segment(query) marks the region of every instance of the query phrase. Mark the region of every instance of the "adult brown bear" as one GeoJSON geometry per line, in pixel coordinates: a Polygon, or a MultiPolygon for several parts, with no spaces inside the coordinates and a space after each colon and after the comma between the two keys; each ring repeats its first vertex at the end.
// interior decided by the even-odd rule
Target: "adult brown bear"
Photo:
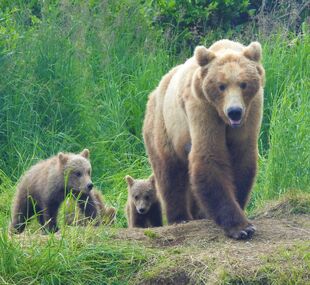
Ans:
{"type": "Polygon", "coordinates": [[[143,132],[146,147],[156,180],[156,185],[163,199],[169,224],[193,219],[190,208],[194,198],[203,212],[212,216],[216,223],[222,227],[227,235],[236,239],[245,239],[251,237],[256,228],[247,220],[243,211],[245,206],[256,175],[258,150],[257,143],[262,118],[263,100],[264,70],[260,62],[262,55],[261,45],[256,41],[246,47],[239,43],[227,40],[221,40],[213,44],[209,49],[202,46],[196,47],[193,57],[189,59],[183,64],[176,67],[163,77],[157,88],[150,94],[144,123],[143,132]]]}

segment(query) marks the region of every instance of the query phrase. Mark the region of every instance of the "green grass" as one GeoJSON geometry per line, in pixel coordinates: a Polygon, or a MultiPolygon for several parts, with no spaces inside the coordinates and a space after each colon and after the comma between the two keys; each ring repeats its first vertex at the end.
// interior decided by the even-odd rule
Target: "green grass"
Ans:
{"type": "Polygon", "coordinates": [[[277,250],[277,252],[267,256],[267,255],[261,257],[261,263],[254,275],[239,274],[239,275],[232,272],[224,272],[222,277],[223,281],[218,283],[228,285],[240,285],[244,284],[251,285],[262,285],[266,284],[279,285],[285,284],[290,285],[299,285],[308,284],[310,276],[309,277],[310,263],[310,253],[309,255],[310,244],[304,244],[300,243],[289,247],[284,247],[277,250]]]}
{"type": "Polygon", "coordinates": [[[0,234],[0,247],[1,251],[0,262],[0,284],[123,284],[127,283],[146,261],[147,251],[141,247],[135,245],[122,242],[115,243],[107,234],[101,231],[94,232],[93,228],[87,228],[83,231],[70,228],[70,231],[64,232],[60,239],[57,235],[41,236],[28,233],[20,239],[19,236],[9,240],[4,230],[0,234]]]}
{"type": "MultiPolygon", "coordinates": [[[[71,4],[64,1],[60,4],[42,4],[43,16],[30,18],[27,9],[4,15],[1,21],[0,71],[0,225],[4,228],[0,234],[0,284],[125,284],[148,260],[153,258],[152,254],[132,244],[114,244],[113,239],[102,230],[97,232],[93,241],[91,229],[82,234],[73,230],[59,240],[52,235],[41,243],[39,238],[24,246],[16,240],[10,240],[5,232],[9,222],[11,202],[18,179],[29,166],[60,151],[78,152],[87,147],[90,151],[95,185],[103,191],[107,203],[118,208],[117,224],[112,227],[118,228],[126,226],[124,209],[127,193],[124,177],[127,173],[136,177],[147,177],[151,172],[145,152],[141,132],[147,96],[167,71],[176,64],[183,62],[190,51],[186,49],[177,55],[173,54],[173,39],[167,43],[159,32],[148,25],[149,21],[135,1],[106,1],[71,4]]],[[[268,199],[277,198],[290,189],[296,189],[309,194],[310,170],[310,122],[309,71],[310,35],[275,35],[269,38],[257,36],[263,45],[264,61],[267,79],[265,91],[265,109],[260,141],[260,169],[249,209],[251,211],[268,199]]],[[[217,32],[208,37],[214,38],[227,37],[217,32]]],[[[153,232],[146,232],[147,237],[154,238],[153,232]]]]}
{"type": "Polygon", "coordinates": [[[310,136],[309,127],[310,121],[308,113],[310,109],[310,97],[308,96],[310,71],[307,67],[309,63],[310,45],[310,38],[308,34],[294,40],[290,37],[284,38],[279,35],[263,41],[264,53],[264,64],[266,71],[266,78],[264,118],[261,133],[260,142],[260,152],[261,154],[259,163],[260,169],[253,195],[251,207],[267,199],[278,198],[282,194],[292,189],[299,189],[307,193],[310,193],[310,136]]]}
{"type": "Polygon", "coordinates": [[[121,205],[127,197],[126,188],[123,178],[127,173],[139,177],[148,176],[150,172],[141,136],[141,131],[145,106],[150,90],[155,87],[160,78],[174,64],[165,45],[157,32],[148,28],[144,17],[131,1],[121,4],[116,4],[110,1],[97,8],[89,9],[87,4],[74,5],[63,8],[64,12],[59,15],[57,9],[50,11],[39,23],[25,30],[23,26],[18,28],[23,36],[16,42],[16,49],[2,56],[0,70],[2,75],[0,79],[0,167],[14,182],[31,165],[40,159],[48,157],[60,151],[69,151],[76,152],[86,147],[90,149],[95,184],[107,194],[107,198],[122,210],[121,205]]]}

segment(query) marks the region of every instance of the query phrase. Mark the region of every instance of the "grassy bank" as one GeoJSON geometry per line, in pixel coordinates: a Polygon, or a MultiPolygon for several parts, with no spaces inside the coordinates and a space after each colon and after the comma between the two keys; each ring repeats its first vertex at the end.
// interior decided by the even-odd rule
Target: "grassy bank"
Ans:
{"type": "MultiPolygon", "coordinates": [[[[160,262],[167,253],[146,249],[134,243],[115,243],[113,231],[126,225],[123,211],[127,195],[124,178],[126,174],[138,177],[147,177],[151,171],[146,157],[141,134],[141,130],[147,96],[167,71],[177,63],[182,63],[191,52],[188,48],[175,55],[174,38],[165,39],[149,22],[142,10],[134,1],[102,1],[101,5],[81,4],[71,5],[69,1],[60,1],[60,4],[42,6],[42,16],[32,17],[26,9],[2,14],[0,56],[0,223],[3,229],[0,235],[0,284],[124,284],[141,269],[155,260],[160,262]],[[9,239],[6,233],[10,215],[11,201],[18,178],[31,165],[60,151],[80,152],[85,147],[90,149],[93,168],[93,180],[96,186],[103,190],[107,202],[118,208],[117,224],[108,233],[103,229],[70,230],[62,237],[57,236],[32,238],[28,232],[27,240],[9,239]]],[[[309,71],[310,38],[308,34],[299,35],[278,33],[272,36],[260,36],[258,31],[258,40],[262,43],[267,80],[266,84],[264,117],[260,140],[260,169],[249,207],[251,213],[268,199],[277,198],[289,190],[296,189],[309,195],[310,169],[310,122],[309,71]]],[[[225,38],[227,34],[213,33],[210,38],[225,38]]],[[[35,225],[30,231],[39,236],[35,225]]],[[[242,39],[243,44],[248,44],[250,40],[242,39]]],[[[231,280],[229,284],[243,284],[231,280]]]]}
{"type": "MultiPolygon", "coordinates": [[[[3,49],[1,58],[0,99],[0,169],[15,183],[24,170],[37,161],[63,150],[76,152],[86,147],[90,148],[94,171],[94,180],[115,202],[124,203],[125,186],[123,178],[126,173],[138,176],[147,176],[150,172],[142,141],[141,130],[148,93],[158,84],[162,75],[177,63],[181,63],[192,53],[189,49],[178,55],[173,54],[173,39],[169,42],[148,24],[148,20],[140,8],[130,1],[116,4],[112,1],[104,1],[101,5],[92,7],[88,4],[71,5],[66,2],[55,6],[50,5],[42,8],[43,15],[30,23],[26,11],[10,15],[11,19],[19,19],[11,24],[19,36],[10,40],[15,44],[6,45],[7,49],[3,49]]],[[[262,42],[264,53],[264,63],[267,79],[265,91],[265,109],[260,141],[260,172],[253,200],[271,198],[291,188],[297,188],[308,192],[310,161],[309,154],[310,138],[308,130],[310,101],[307,91],[309,87],[309,35],[279,34],[268,37],[256,36],[262,42]]],[[[217,38],[227,37],[218,33],[217,38]]],[[[214,38],[215,34],[207,37],[214,38]]]]}

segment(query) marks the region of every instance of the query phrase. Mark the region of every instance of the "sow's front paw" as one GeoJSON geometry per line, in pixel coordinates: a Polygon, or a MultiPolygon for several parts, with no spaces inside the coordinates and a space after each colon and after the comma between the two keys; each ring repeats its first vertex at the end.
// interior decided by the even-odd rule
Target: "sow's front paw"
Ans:
{"type": "Polygon", "coordinates": [[[249,224],[245,225],[247,226],[232,228],[230,229],[225,231],[227,236],[237,240],[244,240],[252,238],[253,235],[256,229],[254,225],[249,223],[249,224]]]}

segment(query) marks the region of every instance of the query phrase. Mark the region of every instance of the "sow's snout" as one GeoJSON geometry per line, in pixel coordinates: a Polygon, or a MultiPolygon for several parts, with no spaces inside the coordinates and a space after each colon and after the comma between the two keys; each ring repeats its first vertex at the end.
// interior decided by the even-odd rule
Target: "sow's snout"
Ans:
{"type": "Polygon", "coordinates": [[[227,110],[227,115],[230,123],[232,127],[239,127],[241,123],[243,113],[243,109],[240,107],[235,106],[233,107],[229,107],[227,110]]]}

